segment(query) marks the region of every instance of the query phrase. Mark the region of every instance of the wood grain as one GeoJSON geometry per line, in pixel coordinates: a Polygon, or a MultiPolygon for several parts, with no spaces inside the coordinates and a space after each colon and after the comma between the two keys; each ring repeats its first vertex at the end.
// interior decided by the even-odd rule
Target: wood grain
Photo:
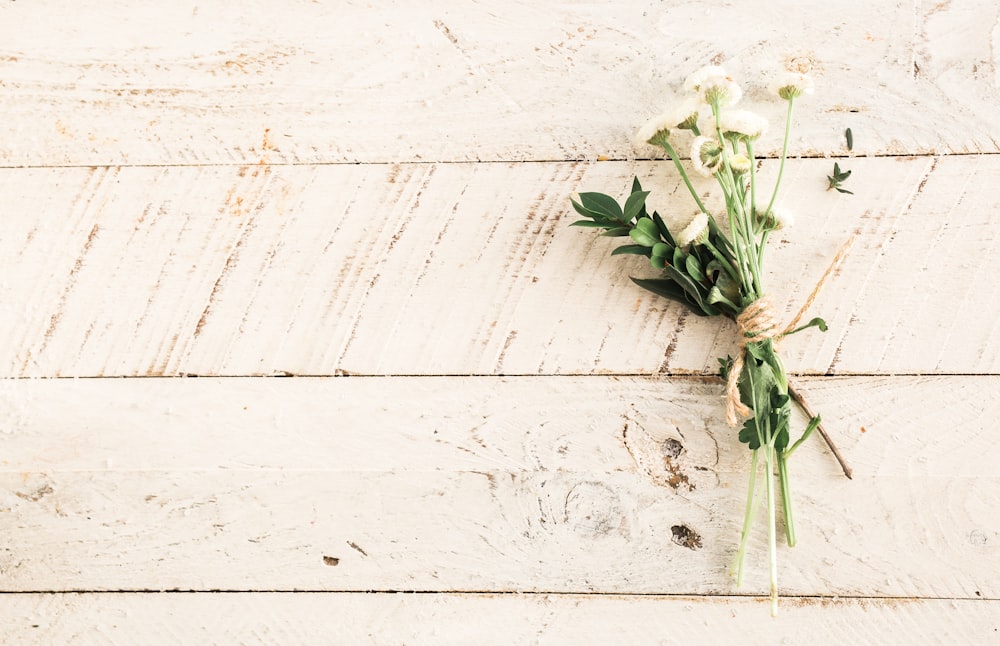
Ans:
{"type": "MultiPolygon", "coordinates": [[[[788,67],[812,67],[820,88],[811,103],[803,103],[792,149],[799,155],[846,154],[843,130],[852,127],[858,154],[934,154],[1000,152],[997,3],[987,0],[953,3],[857,3],[848,10],[836,3],[771,2],[766,7],[718,0],[651,5],[637,0],[616,4],[615,10],[574,3],[540,7],[534,2],[507,2],[502,9],[446,2],[370,4],[255,1],[239,4],[185,1],[156,6],[112,0],[91,0],[47,10],[48,4],[8,2],[0,10],[0,164],[10,166],[207,164],[562,160],[634,157],[630,136],[644,121],[664,108],[687,74],[708,63],[723,63],[748,84],[747,103],[757,105],[778,123],[782,107],[770,99],[761,76],[788,67]]],[[[776,133],[759,150],[773,153],[781,141],[776,133]]]]}
{"type": "MultiPolygon", "coordinates": [[[[734,555],[745,491],[747,453],[722,424],[720,385],[704,379],[574,378],[422,378],[36,380],[7,382],[0,509],[12,520],[0,556],[4,591],[126,590],[513,591],[728,595],[737,592],[727,570],[734,555]]],[[[784,594],[992,599],[1000,596],[993,574],[1000,565],[996,452],[989,436],[997,414],[996,377],[866,378],[806,379],[805,388],[855,463],[855,481],[845,480],[818,440],[798,454],[792,467],[799,546],[779,551],[784,594]]],[[[751,538],[745,593],[761,594],[766,578],[766,535],[761,530],[751,538]]]]}
{"type": "Polygon", "coordinates": [[[822,633],[825,643],[896,643],[912,638],[934,643],[990,643],[997,638],[998,601],[796,598],[786,599],[779,622],[769,618],[762,602],[741,598],[562,595],[522,595],[296,594],[255,593],[249,594],[79,594],[0,595],[0,612],[12,619],[0,625],[0,637],[6,643],[159,643],[164,642],[286,644],[291,643],[481,645],[593,643],[648,645],[758,642],[777,643],[807,643],[822,633]]]}
{"type": "MultiPolygon", "coordinates": [[[[634,173],[654,192],[649,202],[678,227],[691,217],[673,171],[660,162],[616,163],[378,165],[360,166],[41,169],[0,170],[0,192],[11,197],[0,246],[6,274],[0,284],[0,374],[8,376],[85,376],[335,374],[515,374],[712,373],[718,357],[735,352],[728,322],[699,318],[630,284],[628,275],[654,275],[638,258],[607,257],[615,242],[566,225],[574,220],[567,197],[580,189],[625,194],[634,173]]],[[[809,314],[824,316],[832,330],[789,338],[782,346],[790,370],[808,374],[997,373],[1000,369],[997,233],[992,214],[1000,207],[994,185],[1000,178],[1000,157],[858,159],[851,164],[853,197],[824,191],[827,160],[801,160],[789,165],[782,201],[801,215],[799,224],[774,240],[765,280],[781,314],[790,319],[848,236],[860,236],[809,314]]],[[[776,171],[776,163],[764,163],[763,182],[776,171]]]]}

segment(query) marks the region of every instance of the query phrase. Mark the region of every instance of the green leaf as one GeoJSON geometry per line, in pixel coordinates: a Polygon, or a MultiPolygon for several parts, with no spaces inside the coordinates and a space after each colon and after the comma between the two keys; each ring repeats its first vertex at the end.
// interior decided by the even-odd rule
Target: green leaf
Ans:
{"type": "Polygon", "coordinates": [[[653,221],[648,218],[642,218],[637,221],[635,226],[646,235],[650,237],[658,240],[660,234],[659,230],[653,221]]]}
{"type": "Polygon", "coordinates": [[[705,278],[700,261],[697,256],[692,254],[686,258],[686,269],[689,276],[694,280],[698,282],[704,282],[705,278]]]}
{"type": "Polygon", "coordinates": [[[637,176],[634,176],[633,181],[631,192],[634,193],[642,191],[642,188],[637,176]]]}
{"type": "Polygon", "coordinates": [[[705,315],[692,306],[685,293],[674,281],[667,279],[640,279],[632,277],[631,280],[638,285],[651,292],[660,296],[679,302],[692,309],[697,316],[705,315]]]}
{"type": "Polygon", "coordinates": [[[690,303],[700,309],[706,316],[719,315],[720,311],[707,302],[707,290],[703,290],[701,286],[693,281],[687,274],[679,270],[674,266],[667,266],[664,268],[664,272],[679,285],[687,295],[690,303]]]}
{"type": "Polygon", "coordinates": [[[644,205],[645,200],[649,193],[648,191],[634,192],[627,198],[624,209],[623,221],[631,223],[633,219],[639,217],[644,205]]]}
{"type": "Polygon", "coordinates": [[[638,244],[650,248],[654,246],[659,240],[650,237],[638,228],[634,228],[629,232],[629,236],[638,244]]]}
{"type": "Polygon", "coordinates": [[[649,256],[650,254],[650,248],[642,245],[624,245],[618,247],[611,252],[610,256],[631,254],[649,256]]]}
{"type": "Polygon", "coordinates": [[[811,320],[807,323],[785,334],[784,336],[791,335],[812,327],[816,327],[820,329],[820,331],[825,332],[829,329],[824,319],[817,317],[811,320]]]}
{"type": "Polygon", "coordinates": [[[847,128],[845,132],[847,147],[849,151],[853,150],[853,136],[851,128],[847,128]]]}
{"type": "Polygon", "coordinates": [[[605,194],[593,192],[579,193],[581,204],[587,210],[619,222],[623,222],[623,213],[620,206],[615,199],[605,194]]]}
{"type": "Polygon", "coordinates": [[[673,254],[673,265],[679,267],[686,267],[686,255],[680,247],[675,247],[673,254]]]}
{"type": "Polygon", "coordinates": [[[852,194],[854,194],[852,191],[839,187],[835,187],[836,190],[841,193],[854,195],[852,194]]]}
{"type": "Polygon", "coordinates": [[[610,237],[620,237],[629,235],[632,229],[629,227],[612,227],[600,235],[610,237]]]}
{"type": "Polygon", "coordinates": [[[662,256],[652,255],[650,259],[652,266],[658,269],[664,269],[666,265],[666,261],[662,256]]]}
{"type": "Polygon", "coordinates": [[[760,361],[765,361],[767,353],[766,349],[763,343],[759,342],[746,343],[746,351],[755,358],[760,361]]]}
{"type": "Polygon", "coordinates": [[[748,444],[748,448],[752,450],[756,450],[760,448],[759,433],[758,435],[755,417],[746,420],[739,432],[738,438],[740,442],[748,444]]]}
{"type": "Polygon", "coordinates": [[[662,242],[660,242],[653,246],[652,251],[653,256],[664,258],[672,258],[670,246],[662,242]]]}
{"type": "Polygon", "coordinates": [[[654,211],[652,218],[658,229],[661,237],[669,244],[676,247],[676,243],[664,222],[658,213],[654,211]]]}
{"type": "Polygon", "coordinates": [[[589,228],[607,228],[607,224],[601,221],[587,220],[580,220],[572,222],[569,226],[575,226],[589,228]]]}
{"type": "MultiPolygon", "coordinates": [[[[668,279],[640,279],[632,277],[632,281],[638,285],[656,294],[681,303],[688,307],[693,313],[699,316],[705,316],[714,315],[718,313],[714,308],[708,308],[712,311],[707,312],[696,304],[675,281],[668,279]]],[[[668,265],[663,269],[668,272],[673,269],[668,265]]]]}
{"type": "Polygon", "coordinates": [[[598,214],[587,210],[582,207],[584,206],[572,198],[569,198],[569,201],[573,203],[573,209],[582,216],[586,218],[592,218],[598,214]]]}

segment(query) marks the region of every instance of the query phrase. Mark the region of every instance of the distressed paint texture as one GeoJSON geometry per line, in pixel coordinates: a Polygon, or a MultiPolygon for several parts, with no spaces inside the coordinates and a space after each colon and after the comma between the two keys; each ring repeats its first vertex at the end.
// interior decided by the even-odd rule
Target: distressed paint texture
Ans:
{"type": "MultiPolygon", "coordinates": [[[[653,272],[635,257],[607,257],[615,242],[572,227],[568,196],[579,190],[604,189],[624,194],[634,173],[654,192],[648,201],[681,227],[690,213],[671,209],[683,189],[669,165],[655,162],[577,163],[361,166],[44,169],[0,171],[0,188],[16,213],[0,238],[0,255],[8,260],[0,289],[0,373],[6,376],[102,376],[332,374],[503,374],[714,373],[718,357],[734,352],[729,323],[699,318],[634,286],[627,277],[653,272]]],[[[993,187],[1000,174],[996,157],[861,158],[852,163],[855,198],[821,190],[829,162],[807,159],[788,165],[782,203],[801,212],[801,226],[775,237],[765,279],[780,312],[790,320],[847,238],[859,236],[809,314],[825,317],[832,329],[793,337],[783,344],[788,366],[800,373],[995,373],[1000,367],[995,214],[1000,205],[993,187]]],[[[769,162],[760,173],[766,183],[778,164],[769,162]]]]}
{"type": "MultiPolygon", "coordinates": [[[[708,62],[722,63],[748,81],[784,68],[811,67],[820,86],[792,146],[797,155],[846,154],[842,130],[853,127],[856,151],[866,154],[997,153],[1000,134],[998,52],[1000,9],[990,0],[955,3],[807,3],[785,0],[764,5],[702,0],[654,4],[633,0],[613,6],[508,2],[501,8],[446,1],[374,4],[254,1],[241,3],[183,1],[157,6],[112,0],[92,0],[73,4],[9,2],[0,7],[0,164],[13,165],[195,164],[559,160],[632,157],[631,134],[642,122],[663,108],[688,73],[708,62]]],[[[763,82],[746,97],[777,119],[782,107],[769,98],[763,82]]],[[[765,149],[773,154],[777,138],[765,149]]]]}
{"type": "Polygon", "coordinates": [[[767,3],[697,2],[590,4],[325,3],[302,1],[132,3],[121,0],[35,1],[0,5],[0,514],[5,539],[0,551],[2,643],[631,643],[777,641],[988,643],[996,639],[1000,532],[994,421],[1000,414],[1000,304],[996,185],[1000,176],[1000,9],[995,2],[767,3]],[[635,128],[667,105],[686,74],[710,61],[749,81],[745,102],[773,120],[759,174],[766,183],[776,174],[782,106],[767,95],[768,72],[811,68],[819,90],[799,105],[781,202],[799,213],[799,226],[775,237],[765,280],[781,314],[792,317],[845,239],[856,241],[809,314],[826,317],[831,330],[786,339],[782,355],[855,468],[848,482],[818,440],[802,448],[792,464],[799,546],[779,553],[784,618],[771,622],[764,605],[765,537],[753,535],[744,590],[729,577],[744,499],[747,452],[723,425],[715,358],[733,352],[732,329],[657,300],[627,280],[646,271],[636,260],[607,257],[615,242],[572,228],[568,196],[584,189],[623,195],[637,174],[670,224],[682,227],[692,214],[671,166],[630,143],[635,128]],[[832,156],[853,173],[848,197],[824,190],[832,156]]]}
{"type": "MultiPolygon", "coordinates": [[[[748,454],[721,421],[721,385],[715,380],[606,377],[436,378],[377,378],[34,380],[11,382],[5,394],[5,461],[0,508],[17,518],[0,555],[4,591],[73,590],[311,590],[504,591],[729,595],[738,592],[725,568],[736,552],[748,454]]],[[[792,469],[800,545],[781,551],[781,580],[784,593],[874,597],[995,598],[1000,525],[992,511],[999,503],[989,431],[998,408],[995,377],[807,378],[802,386],[855,463],[855,480],[845,480],[818,438],[796,456],[792,469]],[[917,404],[929,412],[915,421],[909,410],[917,404]],[[946,440],[935,432],[948,424],[953,428],[946,440]]],[[[751,540],[745,593],[763,592],[767,537],[760,531],[751,540]]]]}

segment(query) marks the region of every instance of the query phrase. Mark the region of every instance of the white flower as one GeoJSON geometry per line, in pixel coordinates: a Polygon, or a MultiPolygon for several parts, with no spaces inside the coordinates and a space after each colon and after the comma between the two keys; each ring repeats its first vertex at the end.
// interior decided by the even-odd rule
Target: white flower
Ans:
{"type": "Polygon", "coordinates": [[[772,208],[771,213],[775,229],[782,229],[787,228],[793,225],[795,221],[795,217],[794,212],[779,207],[777,208],[772,208]]]}
{"type": "Polygon", "coordinates": [[[687,77],[684,83],[684,88],[691,92],[699,92],[707,79],[718,77],[726,77],[727,74],[722,66],[710,65],[702,68],[694,72],[687,77]]]}
{"type": "Polygon", "coordinates": [[[670,120],[674,121],[674,127],[678,129],[685,129],[690,130],[696,125],[699,115],[700,103],[695,99],[691,97],[686,97],[683,101],[666,114],[670,116],[670,120]]]}
{"type": "Polygon", "coordinates": [[[743,174],[749,172],[751,166],[751,162],[748,156],[742,153],[738,153],[736,154],[732,154],[728,159],[730,167],[734,174],[743,174]]]}
{"type": "Polygon", "coordinates": [[[712,175],[718,170],[722,160],[722,150],[718,139],[701,136],[694,139],[692,143],[691,156],[692,163],[696,171],[707,177],[712,175]]]}
{"type": "Polygon", "coordinates": [[[726,106],[736,104],[742,96],[742,90],[721,66],[706,66],[689,75],[685,81],[684,86],[687,90],[696,92],[701,100],[710,105],[716,103],[720,106],[726,106]]]}
{"type": "Polygon", "coordinates": [[[790,100],[806,94],[810,95],[814,93],[814,85],[812,77],[807,73],[787,71],[780,76],[773,85],[774,91],[783,99],[790,100]]]}
{"type": "Polygon", "coordinates": [[[708,217],[705,213],[700,212],[693,218],[691,222],[674,237],[676,243],[678,247],[683,247],[693,243],[703,243],[707,237],[709,224],[708,217]]]}
{"type": "Polygon", "coordinates": [[[767,131],[768,123],[766,119],[755,113],[747,110],[728,110],[720,113],[719,124],[724,135],[753,140],[759,138],[767,131]]]}
{"type": "Polygon", "coordinates": [[[771,230],[775,230],[787,228],[793,225],[795,221],[795,217],[793,212],[781,207],[772,207],[770,212],[764,213],[760,210],[757,211],[757,219],[764,227],[771,230]]]}
{"type": "Polygon", "coordinates": [[[637,147],[646,144],[658,145],[653,139],[661,137],[669,138],[674,130],[690,130],[697,124],[700,104],[697,100],[688,97],[669,111],[663,113],[651,119],[638,130],[634,138],[634,142],[637,147]]]}
{"type": "Polygon", "coordinates": [[[674,118],[672,114],[661,114],[647,121],[635,134],[634,141],[637,147],[646,144],[656,145],[653,139],[662,138],[670,138],[671,130],[674,126],[672,122],[674,118]]]}

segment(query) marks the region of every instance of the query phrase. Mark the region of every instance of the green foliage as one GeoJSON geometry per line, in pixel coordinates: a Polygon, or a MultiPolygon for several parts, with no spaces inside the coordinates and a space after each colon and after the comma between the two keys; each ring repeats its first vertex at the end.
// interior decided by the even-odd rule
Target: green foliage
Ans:
{"type": "Polygon", "coordinates": [[[848,179],[851,176],[852,170],[841,171],[839,164],[835,162],[833,174],[826,177],[828,178],[829,185],[827,190],[834,189],[841,193],[849,194],[853,194],[853,192],[842,187],[842,183],[848,179]]]}

